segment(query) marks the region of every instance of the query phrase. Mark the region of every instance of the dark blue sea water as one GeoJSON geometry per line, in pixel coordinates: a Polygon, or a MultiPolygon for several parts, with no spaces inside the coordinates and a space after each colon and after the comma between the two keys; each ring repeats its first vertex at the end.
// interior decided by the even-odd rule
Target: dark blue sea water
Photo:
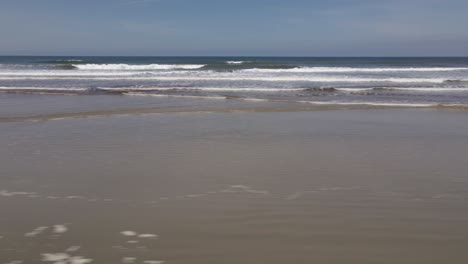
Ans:
{"type": "Polygon", "coordinates": [[[0,57],[0,91],[7,93],[75,94],[161,96],[178,96],[221,97],[243,99],[257,99],[277,101],[289,101],[320,104],[357,104],[413,106],[418,107],[468,104],[468,58],[321,58],[281,57],[81,57],[67,56],[65,57],[0,57]]]}

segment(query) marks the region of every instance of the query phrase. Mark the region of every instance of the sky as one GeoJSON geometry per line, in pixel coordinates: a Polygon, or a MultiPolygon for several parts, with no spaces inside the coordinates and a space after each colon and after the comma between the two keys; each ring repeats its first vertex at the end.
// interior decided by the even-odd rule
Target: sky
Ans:
{"type": "Polygon", "coordinates": [[[97,55],[110,56],[114,55],[131,56],[468,56],[468,0],[462,0],[170,0],[0,0],[0,55],[97,55]]]}

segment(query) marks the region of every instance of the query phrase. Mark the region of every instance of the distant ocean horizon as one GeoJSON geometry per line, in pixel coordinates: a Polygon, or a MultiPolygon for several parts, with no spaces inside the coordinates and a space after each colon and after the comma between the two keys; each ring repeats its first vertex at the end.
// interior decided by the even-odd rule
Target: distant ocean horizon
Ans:
{"type": "Polygon", "coordinates": [[[0,93],[55,94],[98,94],[144,96],[166,96],[183,97],[252,99],[270,101],[301,102],[310,104],[351,105],[355,104],[411,107],[456,106],[465,107],[468,103],[468,57],[323,57],[211,56],[21,56],[0,56],[0,93]]]}

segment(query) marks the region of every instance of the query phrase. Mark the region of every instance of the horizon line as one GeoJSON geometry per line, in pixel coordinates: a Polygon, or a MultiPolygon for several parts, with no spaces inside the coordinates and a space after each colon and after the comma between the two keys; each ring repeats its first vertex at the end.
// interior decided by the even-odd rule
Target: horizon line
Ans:
{"type": "Polygon", "coordinates": [[[370,56],[369,55],[361,56],[357,55],[351,56],[334,56],[326,55],[328,56],[298,55],[0,55],[0,57],[68,57],[131,57],[214,57],[212,58],[221,57],[260,57],[267,58],[468,58],[468,55],[440,55],[408,56],[404,55],[392,56],[374,55],[370,56]]]}

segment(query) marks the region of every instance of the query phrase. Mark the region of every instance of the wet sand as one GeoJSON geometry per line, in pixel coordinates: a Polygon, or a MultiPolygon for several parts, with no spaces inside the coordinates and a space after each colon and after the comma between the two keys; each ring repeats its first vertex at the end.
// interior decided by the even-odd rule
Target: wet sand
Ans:
{"type": "MultiPolygon", "coordinates": [[[[423,109],[367,109],[363,110],[236,112],[187,112],[138,115],[99,115],[88,118],[45,119],[41,121],[19,120],[0,122],[0,264],[19,260],[23,263],[138,263],[217,264],[260,263],[468,263],[468,178],[466,158],[468,147],[468,116],[466,111],[423,109]]],[[[49,110],[43,112],[30,108],[19,116],[56,112],[49,110]]],[[[16,115],[14,111],[3,117],[16,115]]]]}

